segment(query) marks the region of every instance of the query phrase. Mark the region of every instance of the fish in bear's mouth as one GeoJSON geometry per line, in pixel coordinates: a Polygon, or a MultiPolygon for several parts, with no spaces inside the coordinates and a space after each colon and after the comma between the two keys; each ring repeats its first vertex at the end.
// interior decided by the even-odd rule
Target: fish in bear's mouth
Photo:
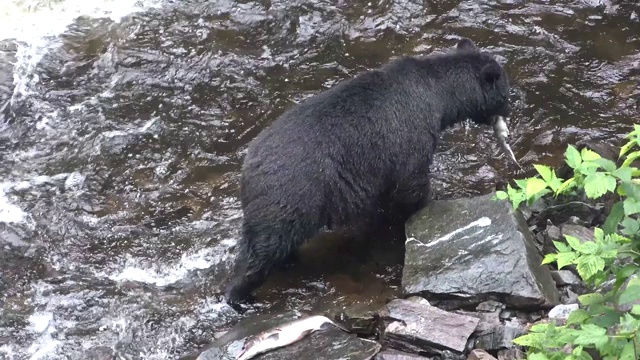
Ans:
{"type": "Polygon", "coordinates": [[[509,132],[504,116],[497,115],[493,117],[491,121],[495,136],[499,144],[503,150],[520,169],[522,169],[513,152],[507,140],[509,132]]]}

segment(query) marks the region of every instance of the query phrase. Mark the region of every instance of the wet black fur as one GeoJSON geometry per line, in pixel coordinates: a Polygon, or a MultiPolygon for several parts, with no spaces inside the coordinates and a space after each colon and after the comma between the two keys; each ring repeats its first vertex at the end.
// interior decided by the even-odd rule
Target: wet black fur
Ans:
{"type": "Polygon", "coordinates": [[[263,283],[272,268],[285,262],[303,242],[316,236],[324,229],[353,228],[363,233],[378,219],[381,211],[390,212],[402,222],[429,200],[429,169],[439,135],[442,130],[468,118],[478,123],[489,125],[492,115],[509,116],[509,86],[507,75],[490,53],[481,52],[470,40],[462,39],[457,46],[446,53],[417,57],[403,57],[375,70],[365,72],[339,84],[291,108],[253,140],[244,161],[241,180],[241,198],[244,220],[235,273],[225,292],[227,302],[238,305],[263,283]]]}

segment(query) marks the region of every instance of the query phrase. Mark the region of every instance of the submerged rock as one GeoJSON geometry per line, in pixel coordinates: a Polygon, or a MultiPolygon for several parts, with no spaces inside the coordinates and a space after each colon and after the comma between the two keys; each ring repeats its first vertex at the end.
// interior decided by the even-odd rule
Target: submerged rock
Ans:
{"type": "Polygon", "coordinates": [[[380,317],[382,321],[381,341],[385,346],[390,348],[413,353],[425,352],[430,354],[443,355],[448,352],[455,354],[461,354],[465,351],[469,338],[479,324],[479,318],[448,312],[426,304],[400,299],[395,299],[388,303],[380,312],[380,317]]]}
{"type": "MultiPolygon", "coordinates": [[[[326,330],[319,330],[290,345],[275,349],[255,357],[256,360],[297,360],[304,357],[308,358],[312,353],[317,358],[328,360],[350,359],[355,360],[370,360],[381,350],[381,345],[374,341],[358,338],[355,334],[351,334],[333,326],[328,326],[326,330]]],[[[278,315],[264,315],[260,317],[244,319],[224,335],[215,341],[197,357],[197,360],[233,360],[241,350],[246,339],[263,331],[301,317],[301,313],[286,313],[278,315]]]]}
{"type": "Polygon", "coordinates": [[[509,202],[492,200],[493,194],[483,196],[444,201],[435,201],[415,214],[407,223],[406,230],[407,235],[405,260],[402,281],[404,294],[418,294],[428,298],[451,298],[476,304],[489,299],[498,300],[515,307],[527,307],[541,305],[556,305],[560,299],[549,269],[541,264],[542,258],[536,249],[534,240],[528,227],[521,214],[513,210],[509,202]]]}
{"type": "Polygon", "coordinates": [[[399,351],[395,350],[386,350],[377,354],[374,360],[431,360],[432,358],[422,356],[399,351]]]}

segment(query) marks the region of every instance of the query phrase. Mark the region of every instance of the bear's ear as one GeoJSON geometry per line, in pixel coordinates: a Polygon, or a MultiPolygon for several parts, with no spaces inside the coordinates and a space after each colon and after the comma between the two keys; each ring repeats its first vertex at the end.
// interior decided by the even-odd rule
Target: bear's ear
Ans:
{"type": "Polygon", "coordinates": [[[502,67],[498,63],[492,62],[482,67],[481,72],[481,78],[488,83],[492,84],[499,80],[502,75],[503,71],[502,67]]]}
{"type": "Polygon", "coordinates": [[[456,48],[459,49],[476,49],[476,46],[474,42],[469,39],[465,38],[463,38],[457,43],[456,48]]]}

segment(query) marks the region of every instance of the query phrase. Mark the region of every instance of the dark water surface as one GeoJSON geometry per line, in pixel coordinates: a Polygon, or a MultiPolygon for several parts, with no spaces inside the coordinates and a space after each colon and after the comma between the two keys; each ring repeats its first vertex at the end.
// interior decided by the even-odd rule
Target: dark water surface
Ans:
{"type": "MultiPolygon", "coordinates": [[[[239,318],[217,298],[233,257],[241,216],[237,199],[238,173],[246,145],[257,133],[290,106],[350,76],[404,54],[423,54],[451,46],[462,35],[497,54],[512,78],[515,113],[510,122],[513,150],[524,166],[534,163],[558,164],[567,144],[582,140],[605,140],[617,143],[638,119],[640,64],[640,6],[633,1],[377,1],[267,0],[243,1],[166,0],[116,21],[89,15],[76,18],[62,34],[34,43],[3,40],[0,47],[0,359],[85,359],[114,352],[122,359],[171,359],[194,350],[239,318]]],[[[286,274],[277,274],[258,294],[266,311],[289,309],[320,311],[358,302],[376,305],[398,292],[403,242],[379,244],[370,252],[335,241],[331,246],[312,249],[314,256],[286,274]]],[[[490,127],[455,128],[444,133],[434,167],[436,197],[464,196],[489,192],[499,179],[509,179],[515,172],[494,141],[490,127]]]]}

